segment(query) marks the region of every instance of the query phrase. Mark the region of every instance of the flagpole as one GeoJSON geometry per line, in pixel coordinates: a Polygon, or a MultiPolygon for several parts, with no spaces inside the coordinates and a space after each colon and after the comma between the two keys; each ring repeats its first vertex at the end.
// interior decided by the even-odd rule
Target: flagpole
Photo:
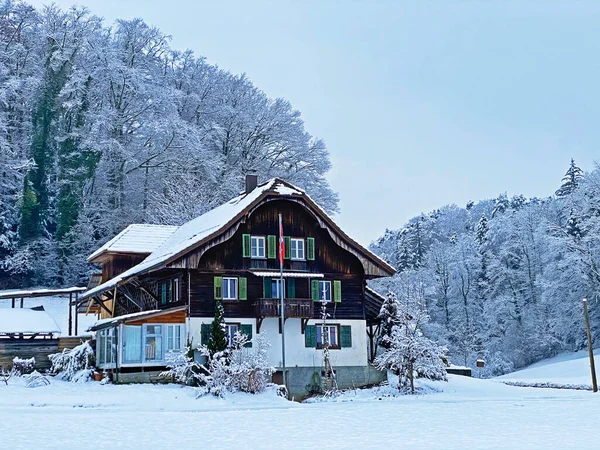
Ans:
{"type": "Polygon", "coordinates": [[[279,250],[280,272],[280,283],[279,287],[280,293],[281,325],[282,349],[282,374],[283,384],[287,387],[286,373],[285,350],[285,342],[284,301],[283,269],[284,257],[284,241],[282,223],[282,216],[283,215],[279,214],[279,227],[280,241],[279,250]]]}

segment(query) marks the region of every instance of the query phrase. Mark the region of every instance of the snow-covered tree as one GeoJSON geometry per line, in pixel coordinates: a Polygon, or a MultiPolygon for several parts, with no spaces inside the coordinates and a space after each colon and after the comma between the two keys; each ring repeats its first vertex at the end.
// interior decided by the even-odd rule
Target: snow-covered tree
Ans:
{"type": "Polygon", "coordinates": [[[225,322],[224,311],[221,301],[217,300],[215,304],[215,312],[211,327],[211,331],[207,347],[212,355],[226,350],[228,344],[227,339],[225,322]]]}
{"type": "Polygon", "coordinates": [[[422,328],[430,319],[424,309],[417,304],[408,302],[406,303],[400,302],[398,310],[399,323],[393,326],[391,336],[384,336],[383,338],[387,345],[387,350],[375,358],[374,364],[381,370],[391,370],[399,375],[399,389],[409,388],[414,394],[414,376],[437,380],[446,380],[446,367],[444,363],[447,351],[446,349],[423,335],[422,328]]]}
{"type": "Polygon", "coordinates": [[[557,197],[564,197],[570,194],[575,191],[578,186],[580,181],[583,176],[583,172],[575,163],[574,159],[571,159],[569,168],[562,179],[562,183],[561,186],[555,193],[557,197]]]}

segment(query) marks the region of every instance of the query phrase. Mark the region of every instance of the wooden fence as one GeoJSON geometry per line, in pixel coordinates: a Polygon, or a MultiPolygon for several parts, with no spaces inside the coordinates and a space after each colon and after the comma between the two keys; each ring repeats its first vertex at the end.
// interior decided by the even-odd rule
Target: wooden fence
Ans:
{"type": "Polygon", "coordinates": [[[59,339],[30,339],[25,340],[17,339],[0,339],[0,367],[8,368],[12,366],[12,361],[14,357],[19,357],[25,359],[35,357],[37,370],[41,371],[49,369],[51,365],[48,355],[59,351],[59,339]]]}

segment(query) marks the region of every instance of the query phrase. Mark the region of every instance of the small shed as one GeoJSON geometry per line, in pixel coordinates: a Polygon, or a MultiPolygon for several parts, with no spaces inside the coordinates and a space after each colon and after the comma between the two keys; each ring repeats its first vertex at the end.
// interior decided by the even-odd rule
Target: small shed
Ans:
{"type": "Polygon", "coordinates": [[[13,358],[19,357],[24,359],[34,357],[36,361],[36,367],[41,370],[47,369],[51,366],[47,355],[58,352],[58,340],[54,336],[61,333],[61,329],[50,315],[41,306],[33,308],[6,308],[0,309],[0,367],[11,367],[13,358]]]}

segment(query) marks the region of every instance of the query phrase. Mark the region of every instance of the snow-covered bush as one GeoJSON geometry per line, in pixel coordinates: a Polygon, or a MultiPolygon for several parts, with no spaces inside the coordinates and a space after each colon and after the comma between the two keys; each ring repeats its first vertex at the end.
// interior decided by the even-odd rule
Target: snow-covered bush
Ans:
{"type": "Polygon", "coordinates": [[[14,357],[12,361],[12,371],[15,376],[20,376],[24,375],[29,374],[35,371],[35,357],[25,359],[18,357],[14,357]]]}
{"type": "Polygon", "coordinates": [[[9,381],[13,374],[12,370],[8,370],[3,367],[0,366],[0,382],[2,382],[6,385],[8,385],[8,381],[9,381]]]}
{"type": "Polygon", "coordinates": [[[203,367],[206,372],[198,374],[202,384],[198,391],[198,395],[211,394],[217,396],[222,396],[227,392],[241,391],[251,393],[257,393],[263,391],[268,383],[274,369],[270,363],[267,354],[270,344],[264,337],[259,334],[252,341],[254,345],[253,349],[244,347],[249,341],[245,334],[237,332],[234,337],[234,347],[211,355],[210,350],[205,346],[199,347],[201,354],[207,357],[207,363],[203,367]]]}
{"type": "Polygon", "coordinates": [[[84,382],[89,380],[93,374],[93,368],[95,364],[95,357],[94,352],[88,341],[87,341],[71,349],[64,349],[62,353],[53,354],[49,355],[52,365],[50,369],[50,373],[68,381],[79,382],[84,382]]]}
{"type": "Polygon", "coordinates": [[[170,378],[179,383],[192,386],[198,386],[201,382],[200,374],[206,372],[202,365],[194,361],[193,354],[190,347],[188,347],[187,352],[171,352],[167,353],[165,358],[167,363],[168,370],[161,373],[160,377],[170,378]]]}
{"type": "Polygon", "coordinates": [[[50,385],[50,381],[48,378],[41,374],[35,369],[33,372],[24,376],[26,383],[26,387],[31,388],[35,388],[37,387],[50,385]]]}

